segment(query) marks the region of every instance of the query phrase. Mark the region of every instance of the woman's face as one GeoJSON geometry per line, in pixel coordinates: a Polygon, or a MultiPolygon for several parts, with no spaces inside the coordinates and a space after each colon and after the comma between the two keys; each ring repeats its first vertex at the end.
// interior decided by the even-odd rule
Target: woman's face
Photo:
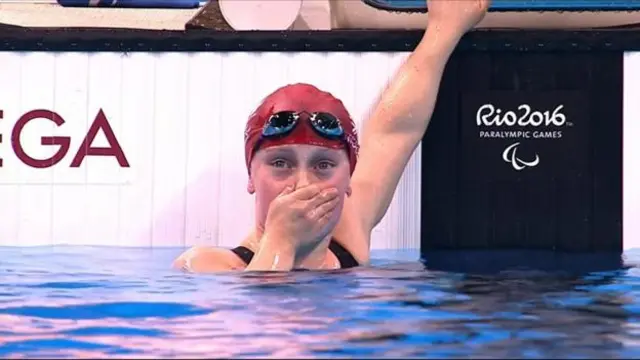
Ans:
{"type": "Polygon", "coordinates": [[[288,186],[293,186],[297,189],[312,184],[318,184],[323,188],[335,187],[338,191],[340,202],[337,209],[332,216],[330,223],[336,224],[339,219],[345,198],[350,192],[350,165],[346,150],[334,149],[311,145],[294,144],[276,146],[260,149],[255,155],[251,164],[251,174],[248,188],[249,192],[256,195],[256,222],[263,230],[270,203],[288,186]]]}

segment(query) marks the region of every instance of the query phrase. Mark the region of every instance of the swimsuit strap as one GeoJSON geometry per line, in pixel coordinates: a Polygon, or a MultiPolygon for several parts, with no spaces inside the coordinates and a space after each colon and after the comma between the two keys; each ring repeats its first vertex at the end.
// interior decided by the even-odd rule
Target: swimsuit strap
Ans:
{"type": "Polygon", "coordinates": [[[238,246],[230,250],[233,252],[248,265],[251,261],[254,255],[253,251],[244,246],[238,246]]]}
{"type": "MultiPolygon", "coordinates": [[[[332,239],[329,245],[329,249],[336,256],[339,261],[341,268],[350,268],[359,266],[359,264],[352,254],[336,241],[332,239]]],[[[238,246],[230,250],[248,265],[253,258],[254,252],[246,247],[244,246],[238,246]]]]}
{"type": "Polygon", "coordinates": [[[350,268],[359,266],[358,262],[349,251],[348,252],[345,248],[332,238],[329,246],[329,250],[332,251],[339,261],[341,268],[350,268]]]}

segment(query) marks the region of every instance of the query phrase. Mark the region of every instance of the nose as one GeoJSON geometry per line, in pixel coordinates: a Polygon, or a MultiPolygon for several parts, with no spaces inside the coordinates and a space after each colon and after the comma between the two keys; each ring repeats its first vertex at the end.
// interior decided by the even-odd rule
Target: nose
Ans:
{"type": "Polygon", "coordinates": [[[296,187],[297,188],[303,187],[312,184],[313,180],[312,175],[307,171],[302,169],[297,172],[296,187]]]}

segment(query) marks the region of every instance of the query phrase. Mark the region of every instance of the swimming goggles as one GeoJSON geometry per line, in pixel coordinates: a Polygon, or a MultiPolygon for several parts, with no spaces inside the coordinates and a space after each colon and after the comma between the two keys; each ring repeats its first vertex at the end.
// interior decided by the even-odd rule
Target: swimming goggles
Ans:
{"type": "Polygon", "coordinates": [[[338,118],[329,113],[323,112],[306,112],[283,111],[272,114],[266,122],[262,131],[262,136],[266,138],[281,136],[288,134],[295,128],[299,121],[302,114],[308,114],[311,127],[320,135],[329,139],[336,139],[341,138],[344,134],[344,130],[338,118]]]}

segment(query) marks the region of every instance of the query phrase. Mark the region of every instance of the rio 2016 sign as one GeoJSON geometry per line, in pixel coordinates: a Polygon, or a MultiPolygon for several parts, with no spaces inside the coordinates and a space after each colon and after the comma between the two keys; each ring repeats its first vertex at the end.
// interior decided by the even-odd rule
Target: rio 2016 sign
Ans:
{"type": "MultiPolygon", "coordinates": [[[[71,136],[41,136],[40,143],[44,146],[58,146],[57,150],[50,158],[40,159],[32,157],[24,148],[21,135],[26,125],[33,121],[42,120],[51,122],[59,127],[65,125],[65,119],[59,114],[51,110],[35,109],[23,114],[14,125],[10,135],[11,146],[17,158],[25,165],[34,168],[49,168],[57,164],[66,157],[70,150],[71,136]]],[[[100,109],[91,124],[81,144],[76,151],[70,164],[70,168],[79,168],[86,156],[111,156],[115,158],[120,166],[127,169],[130,165],[104,111],[100,109]],[[103,133],[108,143],[109,147],[96,147],[92,145],[99,132],[103,133]]],[[[5,116],[0,109],[0,121],[5,116]]],[[[0,167],[4,166],[1,158],[0,158],[0,167]]],[[[0,133],[0,143],[3,139],[0,133]]]]}

